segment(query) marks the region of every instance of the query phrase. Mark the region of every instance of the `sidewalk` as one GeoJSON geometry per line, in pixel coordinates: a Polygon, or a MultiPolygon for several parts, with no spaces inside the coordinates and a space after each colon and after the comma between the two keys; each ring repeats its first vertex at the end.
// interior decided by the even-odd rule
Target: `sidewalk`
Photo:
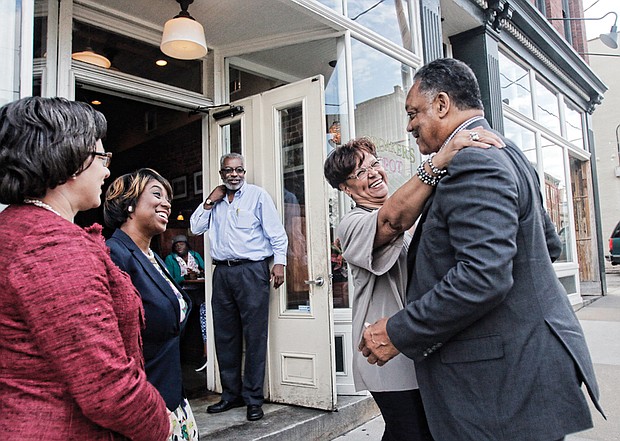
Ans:
{"type": "MultiPolygon", "coordinates": [[[[607,421],[590,404],[594,425],[593,429],[567,436],[566,441],[620,441],[620,267],[609,267],[607,274],[607,295],[602,297],[586,297],[584,306],[576,313],[584,330],[594,364],[601,395],[600,402],[607,416],[607,421]]],[[[384,429],[384,424],[380,415],[365,424],[335,439],[334,441],[369,441],[380,440],[384,429]]]]}

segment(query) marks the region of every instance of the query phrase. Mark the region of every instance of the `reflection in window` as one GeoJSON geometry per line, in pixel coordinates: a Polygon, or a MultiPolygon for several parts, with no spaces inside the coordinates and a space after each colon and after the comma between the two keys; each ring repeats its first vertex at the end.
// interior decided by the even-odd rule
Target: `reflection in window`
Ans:
{"type": "Polygon", "coordinates": [[[381,1],[371,0],[360,0],[347,2],[349,18],[366,27],[380,34],[384,37],[408,50],[412,51],[413,44],[411,35],[410,16],[410,0],[385,0],[381,1]]]}
{"type": "Polygon", "coordinates": [[[0,106],[19,98],[19,91],[21,43],[20,32],[21,34],[21,1],[14,5],[11,1],[12,7],[2,6],[3,17],[0,20],[0,37],[2,44],[0,47],[0,54],[3,66],[2,69],[3,75],[0,75],[0,106]]]}
{"type": "Polygon", "coordinates": [[[540,82],[536,80],[536,101],[537,105],[536,116],[537,121],[546,128],[556,134],[560,135],[560,120],[557,95],[546,87],[540,82]]]}
{"type": "Polygon", "coordinates": [[[238,120],[228,124],[220,127],[220,133],[221,139],[220,144],[222,145],[224,154],[233,153],[244,154],[242,146],[241,126],[241,122],[242,121],[238,120]]]}
{"type": "Polygon", "coordinates": [[[286,309],[310,313],[310,293],[309,286],[304,282],[308,279],[307,242],[307,235],[305,207],[304,139],[303,124],[299,124],[304,118],[302,104],[295,104],[279,111],[280,131],[280,139],[283,173],[284,224],[288,239],[286,278],[286,309]]]}
{"type": "Polygon", "coordinates": [[[529,72],[520,66],[500,52],[499,56],[500,74],[500,82],[502,97],[502,101],[509,106],[522,114],[531,118],[532,114],[531,88],[529,78],[529,72]]]}
{"type": "Polygon", "coordinates": [[[564,153],[562,148],[546,138],[543,138],[542,155],[544,173],[545,189],[545,197],[546,207],[550,217],[562,241],[562,252],[559,259],[555,262],[566,262],[572,260],[572,252],[571,248],[572,238],[569,215],[564,158],[564,153]]]}
{"type": "Polygon", "coordinates": [[[198,60],[180,60],[165,56],[158,46],[153,45],[105,30],[74,19],[72,38],[72,52],[91,50],[107,58],[111,63],[111,69],[195,92],[202,92],[202,62],[198,60]],[[162,60],[165,64],[156,64],[157,60],[162,60]]]}
{"type": "Polygon", "coordinates": [[[415,151],[406,132],[407,120],[404,108],[406,95],[412,83],[412,75],[411,68],[384,54],[353,39],[352,48],[353,91],[355,103],[355,137],[370,137],[377,146],[378,154],[383,159],[388,177],[390,190],[394,191],[415,173],[415,151]]]}
{"type": "Polygon", "coordinates": [[[584,148],[583,128],[582,115],[571,103],[565,101],[564,104],[565,130],[565,138],[571,143],[580,148],[584,148]]]}
{"type": "Polygon", "coordinates": [[[535,135],[534,132],[522,126],[521,126],[509,119],[504,118],[504,127],[505,137],[515,143],[524,153],[532,165],[536,168],[537,161],[535,135]]]}
{"type": "Polygon", "coordinates": [[[325,104],[326,126],[327,129],[326,140],[327,153],[346,142],[350,139],[350,133],[348,121],[348,108],[346,99],[347,95],[346,92],[347,88],[344,55],[344,40],[341,38],[336,41],[336,49],[332,59],[328,64],[332,67],[331,74],[325,76],[325,104]]]}

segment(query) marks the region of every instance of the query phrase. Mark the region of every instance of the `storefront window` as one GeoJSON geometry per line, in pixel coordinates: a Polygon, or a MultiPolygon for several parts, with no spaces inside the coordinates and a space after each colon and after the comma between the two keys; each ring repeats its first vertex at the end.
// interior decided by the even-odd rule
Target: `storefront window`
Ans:
{"type": "Polygon", "coordinates": [[[531,94],[531,88],[528,71],[520,66],[500,52],[499,56],[500,78],[500,82],[502,97],[502,101],[507,105],[524,115],[533,118],[531,94]]]}
{"type": "Polygon", "coordinates": [[[536,81],[536,103],[537,107],[536,114],[536,120],[547,129],[554,133],[559,135],[561,134],[558,101],[557,95],[539,81],[536,81]]]}
{"type": "Polygon", "coordinates": [[[378,2],[375,0],[360,0],[356,1],[348,1],[347,5],[348,9],[348,15],[350,19],[378,33],[389,40],[411,51],[412,51],[412,44],[410,14],[410,0],[387,0],[378,2]]]}
{"type": "Polygon", "coordinates": [[[376,145],[389,179],[389,187],[391,192],[398,188],[415,173],[415,150],[406,131],[407,120],[404,108],[406,95],[412,83],[412,75],[411,68],[360,42],[352,40],[353,91],[355,103],[355,137],[370,137],[376,145]]]}
{"type": "Polygon", "coordinates": [[[0,46],[0,56],[2,60],[0,64],[0,105],[2,105],[19,98],[20,60],[20,49],[21,43],[20,39],[21,27],[21,1],[15,2],[0,2],[0,40],[2,43],[0,46]]]}
{"type": "Polygon", "coordinates": [[[521,149],[532,165],[536,168],[537,160],[535,135],[533,131],[521,126],[509,119],[504,118],[504,127],[505,137],[512,141],[521,149]]]}
{"type": "Polygon", "coordinates": [[[75,53],[89,50],[108,59],[111,64],[110,69],[122,72],[195,92],[202,92],[202,62],[198,60],[180,60],[165,56],[158,46],[151,45],[141,41],[124,36],[75,20],[73,23],[72,52],[75,53]]]}
{"type": "Polygon", "coordinates": [[[339,39],[336,44],[335,58],[328,63],[333,68],[325,77],[325,113],[326,117],[327,139],[326,143],[327,153],[346,142],[350,139],[350,130],[348,120],[348,116],[346,76],[344,54],[344,44],[343,39],[339,39]]]}
{"type": "Polygon", "coordinates": [[[566,262],[572,260],[572,252],[571,248],[572,240],[572,234],[569,209],[568,204],[568,200],[563,149],[552,141],[543,137],[542,153],[545,187],[545,201],[547,210],[551,218],[562,241],[562,252],[556,262],[566,262]]]}
{"type": "Polygon", "coordinates": [[[584,148],[583,128],[582,113],[578,111],[572,103],[565,101],[563,102],[564,108],[565,130],[565,138],[571,143],[577,147],[584,148]]]}

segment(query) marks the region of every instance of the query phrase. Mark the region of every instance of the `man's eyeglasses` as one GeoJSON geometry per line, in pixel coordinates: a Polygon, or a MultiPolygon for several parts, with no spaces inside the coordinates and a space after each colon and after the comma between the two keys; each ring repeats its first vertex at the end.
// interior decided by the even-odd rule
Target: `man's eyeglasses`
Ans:
{"type": "Polygon", "coordinates": [[[92,152],[90,153],[94,156],[100,157],[102,159],[104,167],[109,168],[109,167],[111,163],[112,156],[112,152],[107,152],[103,153],[99,152],[92,152]]]}
{"type": "Polygon", "coordinates": [[[220,169],[220,172],[225,175],[229,175],[229,174],[233,173],[233,171],[237,173],[238,174],[243,174],[247,171],[244,168],[240,167],[233,168],[229,167],[228,167],[220,169]]]}
{"type": "Polygon", "coordinates": [[[354,172],[353,174],[348,176],[347,179],[356,179],[360,180],[365,178],[370,170],[371,169],[376,170],[382,167],[381,158],[377,158],[367,167],[361,167],[354,172]]]}

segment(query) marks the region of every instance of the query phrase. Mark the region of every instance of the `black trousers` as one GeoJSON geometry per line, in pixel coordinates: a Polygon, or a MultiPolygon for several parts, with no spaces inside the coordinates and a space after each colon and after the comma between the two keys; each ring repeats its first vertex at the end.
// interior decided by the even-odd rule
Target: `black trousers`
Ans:
{"type": "Polygon", "coordinates": [[[433,441],[426,418],[419,390],[416,389],[412,390],[388,392],[370,392],[381,411],[385,424],[385,430],[381,441],[433,441]]]}
{"type": "Polygon", "coordinates": [[[264,400],[263,387],[264,383],[267,345],[269,296],[270,291],[269,280],[269,266],[267,261],[242,263],[235,266],[217,265],[213,274],[213,294],[211,303],[213,316],[215,346],[223,392],[221,399],[231,401],[241,397],[247,405],[262,405],[264,400]],[[242,352],[245,339],[245,360],[242,380],[242,352]]]}

